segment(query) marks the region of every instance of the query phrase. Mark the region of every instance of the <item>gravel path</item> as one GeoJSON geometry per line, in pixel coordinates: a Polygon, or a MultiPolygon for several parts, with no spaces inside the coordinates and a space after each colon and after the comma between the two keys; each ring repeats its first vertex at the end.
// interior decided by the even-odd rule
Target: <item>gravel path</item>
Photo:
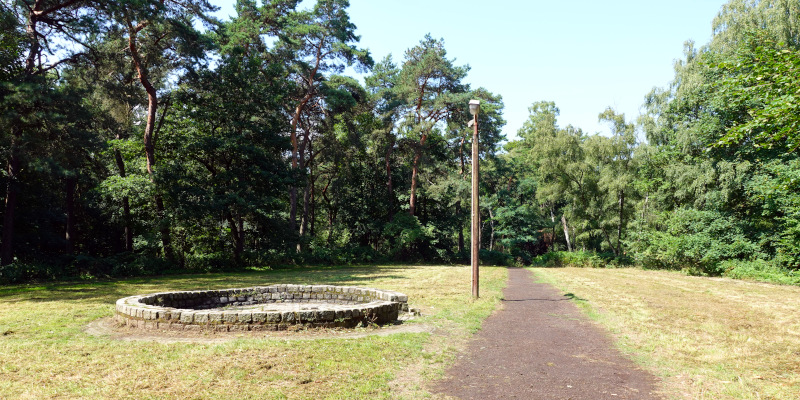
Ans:
{"type": "Polygon", "coordinates": [[[534,282],[531,271],[512,267],[509,271],[509,284],[504,293],[503,307],[487,319],[465,352],[447,372],[446,378],[432,385],[435,392],[463,399],[570,399],[574,400],[619,399],[659,399],[654,393],[656,380],[652,375],[638,368],[615,348],[609,335],[589,320],[570,300],[569,294],[565,296],[550,285],[534,282]]]}

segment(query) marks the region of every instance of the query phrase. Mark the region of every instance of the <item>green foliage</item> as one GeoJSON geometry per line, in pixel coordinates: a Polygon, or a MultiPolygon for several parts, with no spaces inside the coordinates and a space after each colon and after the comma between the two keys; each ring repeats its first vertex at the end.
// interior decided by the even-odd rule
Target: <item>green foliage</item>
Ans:
{"type": "Polygon", "coordinates": [[[686,270],[695,273],[710,275],[719,275],[723,273],[722,260],[752,260],[762,255],[758,245],[747,239],[743,229],[736,220],[717,212],[692,209],[679,209],[672,212],[664,212],[659,216],[650,229],[634,235],[629,244],[633,258],[647,268],[686,270]]]}
{"type": "Polygon", "coordinates": [[[800,159],[793,155],[773,159],[761,165],[760,172],[748,183],[749,193],[762,204],[762,215],[770,218],[765,224],[771,234],[765,238],[775,250],[774,259],[777,264],[796,269],[800,264],[800,159]]]}
{"type": "Polygon", "coordinates": [[[418,218],[405,213],[398,213],[385,227],[383,233],[385,237],[389,239],[389,254],[394,257],[403,258],[411,256],[412,246],[424,240],[430,239],[426,234],[426,230],[420,223],[418,218]]]}
{"type": "Polygon", "coordinates": [[[0,280],[12,281],[152,274],[172,270],[214,271],[280,264],[372,262],[386,260],[465,262],[468,258],[471,162],[481,164],[481,257],[484,263],[599,266],[639,264],[694,273],[792,282],[800,260],[800,107],[799,12],[796,2],[731,0],[715,19],[715,36],[707,46],[687,44],[670,86],[649,93],[637,124],[608,107],[597,118],[610,126],[611,135],[588,134],[574,126],[558,126],[559,109],[554,102],[534,102],[516,140],[503,144],[503,97],[465,82],[470,68],[448,57],[444,41],[428,35],[407,50],[396,64],[389,55],[375,66],[368,51],[360,48],[346,0],[319,0],[309,9],[299,9],[300,0],[237,1],[237,16],[223,23],[207,16],[213,7],[206,1],[165,2],[149,1],[63,2],[38,21],[40,36],[28,39],[25,27],[31,10],[22,1],[0,4],[0,127],[0,152],[6,157],[1,187],[6,188],[0,256],[0,280]],[[472,160],[469,99],[481,100],[479,158],[472,160]],[[364,83],[343,74],[348,66],[369,73],[364,83]]]}
{"type": "Polygon", "coordinates": [[[749,146],[772,148],[777,146],[787,152],[795,151],[800,145],[800,101],[800,51],[782,46],[767,37],[765,33],[759,31],[749,35],[745,42],[739,46],[733,58],[711,66],[724,78],[709,83],[712,90],[720,93],[720,100],[729,108],[742,110],[743,116],[736,120],[731,121],[724,134],[719,140],[719,145],[745,144],[749,146]]]}
{"type": "Polygon", "coordinates": [[[675,80],[668,89],[652,91],[647,100],[648,115],[641,119],[651,145],[642,150],[643,172],[636,184],[643,192],[644,201],[637,207],[639,214],[628,242],[631,254],[648,267],[682,269],[692,273],[717,275],[726,273],[734,264],[743,271],[767,270],[757,266],[767,262],[772,275],[784,267],[796,267],[800,249],[794,230],[796,218],[793,177],[796,169],[796,114],[793,104],[798,86],[793,72],[798,66],[796,53],[798,17],[796,4],[779,0],[754,2],[733,0],[724,6],[715,22],[715,35],[710,44],[701,48],[687,45],[685,59],[676,64],[675,80]]]}
{"type": "Polygon", "coordinates": [[[753,261],[731,260],[727,260],[722,262],[719,267],[723,272],[725,276],[736,279],[741,279],[768,282],[789,285],[800,285],[800,273],[795,269],[788,269],[779,267],[768,261],[758,259],[753,261]]]}
{"type": "Polygon", "coordinates": [[[606,267],[609,263],[613,263],[614,257],[613,255],[582,251],[569,252],[561,251],[553,251],[533,258],[531,262],[532,266],[549,268],[572,267],[580,267],[599,268],[606,267]]]}
{"type": "Polygon", "coordinates": [[[59,279],[65,277],[62,273],[63,266],[49,261],[48,262],[26,263],[17,262],[2,266],[0,266],[0,283],[7,284],[36,281],[43,281],[59,279]]]}
{"type": "Polygon", "coordinates": [[[511,255],[504,252],[492,250],[481,249],[479,253],[479,257],[481,265],[502,266],[510,266],[513,259],[511,255]]]}

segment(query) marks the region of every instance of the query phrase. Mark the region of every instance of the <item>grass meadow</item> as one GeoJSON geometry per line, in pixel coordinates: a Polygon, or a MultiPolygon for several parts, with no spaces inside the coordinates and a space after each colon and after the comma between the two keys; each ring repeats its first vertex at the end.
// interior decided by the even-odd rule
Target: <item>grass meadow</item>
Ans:
{"type": "MultiPolygon", "coordinates": [[[[258,272],[157,277],[110,282],[0,287],[0,399],[286,399],[421,398],[430,397],[424,383],[440,376],[457,351],[496,307],[508,276],[505,268],[482,268],[482,298],[477,301],[470,299],[470,269],[462,266],[372,266],[367,267],[295,268],[258,272]],[[222,342],[185,343],[117,340],[107,335],[96,336],[85,332],[88,324],[113,314],[115,300],[124,296],[163,291],[244,287],[279,283],[356,285],[396,290],[409,295],[409,305],[422,311],[422,316],[406,323],[425,326],[421,333],[398,333],[385,336],[373,335],[357,338],[337,338],[337,331],[295,335],[301,340],[287,340],[292,335],[247,335],[222,342]]],[[[361,328],[362,334],[377,333],[375,329],[361,328]]]]}
{"type": "MultiPolygon", "coordinates": [[[[502,267],[482,267],[480,300],[471,300],[469,268],[461,266],[348,266],[295,268],[239,273],[153,277],[111,282],[0,286],[0,399],[367,399],[437,398],[426,390],[428,382],[439,379],[486,317],[499,307],[508,272],[502,267]],[[397,332],[383,336],[394,328],[358,328],[354,332],[331,330],[276,334],[202,335],[193,342],[126,340],[107,334],[87,333],[87,326],[112,315],[115,301],[124,296],[170,290],[215,289],[280,283],[352,285],[396,290],[408,294],[410,307],[419,309],[423,315],[405,323],[397,332]]],[[[533,269],[537,279],[556,285],[614,338],[620,350],[661,379],[660,389],[666,399],[800,399],[800,288],[719,278],[690,277],[678,273],[635,269],[563,268],[533,269]]]]}
{"type": "Polygon", "coordinates": [[[633,269],[558,268],[554,269],[533,269],[538,278],[555,285],[566,293],[572,293],[576,302],[594,319],[614,335],[620,348],[661,379],[661,389],[667,399],[800,399],[800,287],[750,282],[725,278],[693,277],[674,272],[633,269]]]}

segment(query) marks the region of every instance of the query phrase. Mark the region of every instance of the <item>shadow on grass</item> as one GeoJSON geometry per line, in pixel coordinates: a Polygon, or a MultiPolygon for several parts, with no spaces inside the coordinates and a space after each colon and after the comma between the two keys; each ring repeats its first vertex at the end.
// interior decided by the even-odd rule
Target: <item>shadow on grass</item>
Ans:
{"type": "MultiPolygon", "coordinates": [[[[0,301],[25,301],[36,302],[97,300],[112,303],[118,299],[126,296],[164,291],[221,289],[279,284],[321,284],[367,286],[378,280],[408,278],[407,270],[418,268],[425,268],[425,266],[377,266],[369,266],[309,267],[303,266],[283,267],[271,269],[245,271],[142,277],[113,281],[51,283],[40,285],[13,285],[0,288],[0,301]]],[[[458,269],[463,266],[453,266],[458,269]]]]}
{"type": "Polygon", "coordinates": [[[560,298],[542,298],[520,299],[501,299],[502,302],[526,302],[531,301],[550,302],[573,301],[571,300],[578,301],[589,301],[579,297],[572,293],[566,293],[560,298]]]}
{"type": "Polygon", "coordinates": [[[589,300],[579,297],[572,293],[567,293],[563,295],[567,298],[565,300],[583,301],[584,302],[588,301],[589,300]]]}

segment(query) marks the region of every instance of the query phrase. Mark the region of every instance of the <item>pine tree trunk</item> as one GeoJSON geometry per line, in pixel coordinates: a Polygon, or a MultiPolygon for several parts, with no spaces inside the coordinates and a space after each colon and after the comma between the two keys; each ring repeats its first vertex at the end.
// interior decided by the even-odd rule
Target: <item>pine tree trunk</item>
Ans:
{"type": "Polygon", "coordinates": [[[71,176],[66,178],[65,195],[66,231],[65,233],[66,249],[66,254],[73,254],[75,246],[75,216],[74,203],[75,187],[77,183],[77,177],[71,176]]]}
{"type": "Polygon", "coordinates": [[[463,227],[461,224],[462,210],[461,201],[456,202],[456,218],[458,222],[459,220],[458,227],[458,254],[464,254],[464,238],[463,227]]]}
{"type": "MultiPolygon", "coordinates": [[[[130,213],[130,204],[128,196],[123,196],[122,200],[123,212],[124,237],[125,247],[125,251],[133,251],[133,238],[132,221],[130,213]]],[[[119,149],[114,149],[115,156],[115,160],[119,171],[120,177],[125,178],[126,174],[125,164],[119,149]]],[[[119,134],[116,139],[120,139],[119,134]]]]}
{"type": "Polygon", "coordinates": [[[309,179],[304,189],[303,196],[303,213],[301,217],[301,222],[300,227],[299,234],[301,241],[298,241],[296,249],[298,253],[302,251],[302,244],[301,242],[306,233],[308,228],[308,221],[310,201],[311,187],[310,187],[312,182],[309,179]]]}
{"type": "MultiPolygon", "coordinates": [[[[300,253],[302,250],[302,240],[307,231],[308,225],[309,200],[310,190],[309,186],[311,177],[306,177],[306,183],[303,189],[303,209],[300,217],[299,236],[296,245],[296,252],[300,253]]],[[[307,132],[305,133],[303,141],[298,149],[298,154],[297,167],[299,171],[305,171],[307,166],[305,156],[307,146],[311,151],[310,144],[310,138],[307,132]]],[[[295,214],[297,206],[296,205],[297,201],[295,199],[295,214]]],[[[297,190],[295,187],[295,198],[297,195],[297,190]]]]}
{"type": "Polygon", "coordinates": [[[316,233],[315,229],[316,225],[316,208],[315,204],[316,200],[316,189],[315,191],[316,186],[315,184],[316,178],[314,174],[313,165],[310,171],[312,177],[313,177],[311,186],[310,201],[310,228],[309,232],[312,237],[314,237],[316,233]]]}
{"type": "Polygon", "coordinates": [[[234,219],[233,214],[227,211],[226,216],[230,229],[232,242],[233,242],[233,252],[235,264],[240,265],[241,263],[241,256],[243,251],[244,245],[243,220],[240,218],[234,219]]]}
{"type": "MultiPolygon", "coordinates": [[[[146,25],[140,24],[135,29],[129,21],[129,48],[138,76],[140,82],[146,91],[148,98],[148,103],[147,118],[144,135],[144,144],[146,159],[146,167],[151,181],[155,184],[154,173],[154,169],[156,164],[154,136],[158,103],[157,91],[153,86],[148,77],[148,71],[142,61],[137,47],[136,40],[137,35],[140,29],[146,25]]],[[[159,228],[161,235],[162,245],[165,259],[172,261],[174,259],[172,253],[170,227],[164,220],[165,214],[165,209],[162,197],[156,189],[156,194],[154,198],[159,228]]]]}
{"type": "Polygon", "coordinates": [[[389,218],[388,220],[392,220],[394,216],[394,200],[393,185],[391,163],[391,158],[394,146],[394,142],[392,141],[387,148],[385,162],[385,166],[387,177],[388,202],[389,218]]]}
{"type": "Polygon", "coordinates": [[[239,215],[237,219],[238,225],[238,240],[237,244],[236,251],[239,255],[241,263],[241,256],[244,252],[245,236],[244,223],[244,219],[239,215]]]}
{"type": "Polygon", "coordinates": [[[12,138],[11,149],[7,169],[8,176],[3,223],[2,243],[0,246],[0,264],[5,265],[12,264],[14,257],[14,221],[19,189],[18,184],[20,168],[20,161],[17,144],[18,138],[18,132],[14,132],[16,137],[12,138]]]}
{"type": "Polygon", "coordinates": [[[417,202],[416,191],[418,182],[419,168],[419,162],[421,158],[422,146],[418,146],[415,150],[415,153],[413,161],[412,172],[411,188],[409,204],[409,215],[414,216],[416,212],[417,202]]]}
{"type": "MultiPolygon", "coordinates": [[[[313,93],[309,87],[309,90],[296,107],[290,125],[290,137],[292,145],[292,161],[291,166],[294,171],[303,170],[303,165],[304,149],[299,144],[297,133],[301,117],[307,104],[313,96],[313,93]]],[[[294,233],[297,228],[297,187],[294,183],[290,189],[290,228],[294,233]]],[[[298,241],[298,253],[300,245],[298,241]]],[[[310,76],[313,78],[313,74],[310,76]]]]}

